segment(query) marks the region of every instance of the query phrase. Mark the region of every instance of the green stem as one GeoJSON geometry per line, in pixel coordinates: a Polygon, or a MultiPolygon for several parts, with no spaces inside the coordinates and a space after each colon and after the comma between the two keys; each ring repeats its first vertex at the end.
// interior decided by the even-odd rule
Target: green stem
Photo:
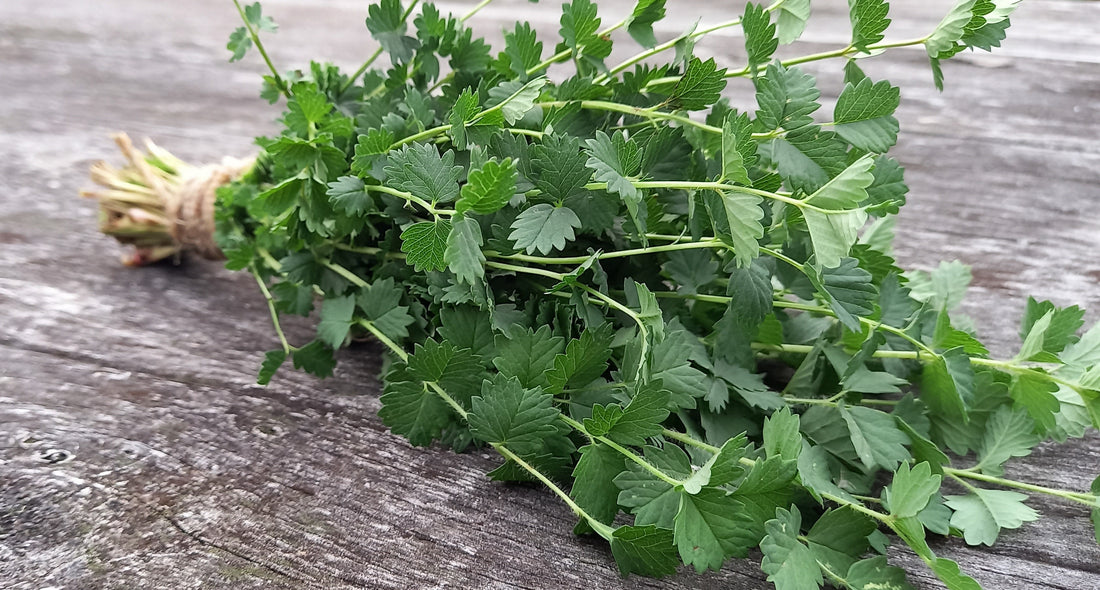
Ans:
{"type": "Polygon", "coordinates": [[[239,1],[233,0],[235,5],[247,31],[249,36],[271,72],[276,87],[288,100],[291,96],[289,89],[273,64],[257,33],[248,19],[239,1]]]}
{"type": "Polygon", "coordinates": [[[367,185],[363,188],[370,192],[376,192],[388,194],[403,199],[409,203],[418,205],[433,216],[437,217],[454,215],[456,211],[445,209],[438,209],[431,203],[413,194],[383,185],[367,185]]]}
{"type": "Polygon", "coordinates": [[[590,256],[558,257],[543,257],[520,254],[504,255],[492,252],[485,252],[486,257],[492,258],[549,265],[570,265],[581,264],[594,256],[597,260],[601,260],[636,256],[673,251],[693,249],[720,249],[729,248],[728,245],[718,240],[709,241],[689,242],[660,246],[655,246],[608,252],[598,252],[590,256]]]}
{"type": "Polygon", "coordinates": [[[289,355],[293,348],[289,343],[282,328],[273,297],[255,265],[250,265],[249,269],[252,275],[255,279],[266,301],[271,318],[273,326],[281,345],[284,353],[289,355]]]}
{"type": "MultiPolygon", "coordinates": [[[[355,72],[351,76],[340,89],[340,94],[346,92],[355,82],[377,59],[383,53],[383,49],[380,45],[355,72]]],[[[406,22],[412,12],[421,0],[413,0],[403,15],[402,20],[406,22]]],[[[486,4],[492,0],[487,0],[482,4],[486,4]]],[[[480,4],[476,9],[480,9],[480,4]]]]}
{"type": "Polygon", "coordinates": [[[357,323],[368,331],[377,339],[385,345],[397,356],[405,363],[408,359],[408,355],[403,348],[379,330],[371,321],[364,319],[360,319],[357,323]]]}
{"type": "MultiPolygon", "coordinates": [[[[612,68],[606,73],[594,79],[593,84],[604,84],[613,76],[646,59],[673,48],[683,40],[688,39],[693,41],[719,30],[736,26],[741,24],[742,19],[740,17],[722,22],[689,34],[680,36],[641,52],[612,68]]],[[[779,8],[787,0],[778,0],[764,10],[767,14],[779,8]]]]}
{"type": "Polygon", "coordinates": [[[584,519],[595,532],[609,542],[613,539],[614,529],[593,518],[566,493],[536,468],[528,463],[501,443],[491,443],[492,447],[505,458],[511,460],[527,471],[545,485],[556,495],[565,502],[576,515],[584,519]]]}
{"type": "Polygon", "coordinates": [[[944,473],[959,481],[964,487],[973,488],[962,479],[973,480],[1000,486],[1014,488],[1057,497],[1094,508],[1100,507],[1100,499],[1091,494],[1063,490],[1011,480],[962,469],[943,467],[944,473]]]}
{"type": "MultiPolygon", "coordinates": [[[[532,67],[527,70],[526,73],[529,77],[545,69],[554,64],[568,59],[573,53],[572,49],[565,49],[555,54],[532,67]]],[[[629,17],[596,33],[598,37],[606,36],[629,23],[629,17]]],[[[580,48],[582,52],[584,48],[583,44],[580,48]]]]}
{"type": "Polygon", "coordinates": [[[632,451],[603,436],[593,436],[589,434],[581,423],[564,414],[562,414],[560,419],[575,430],[584,434],[594,440],[606,445],[633,462],[639,465],[645,470],[666,483],[673,486],[678,486],[683,485],[683,481],[675,479],[649,463],[643,458],[632,451]]]}
{"type": "Polygon", "coordinates": [[[544,108],[554,108],[563,107],[574,102],[578,102],[582,109],[613,112],[655,120],[664,120],[675,121],[685,125],[696,127],[709,133],[721,135],[723,129],[696,121],[684,116],[659,111],[654,108],[643,108],[609,101],[583,100],[582,101],[550,101],[537,103],[544,108]]]}
{"type": "Polygon", "coordinates": [[[326,260],[321,263],[325,267],[335,272],[346,279],[357,287],[362,288],[369,286],[369,284],[357,275],[341,265],[326,260]]]}
{"type": "MultiPolygon", "coordinates": [[[[892,519],[889,515],[883,514],[868,508],[859,503],[855,503],[843,498],[824,492],[820,492],[821,497],[829,500],[839,505],[847,506],[880,522],[889,524],[892,519]]],[[[691,445],[714,454],[720,453],[721,449],[715,446],[700,441],[694,440],[681,433],[672,430],[664,429],[662,433],[669,437],[691,445]]],[[[739,461],[741,464],[751,469],[757,462],[751,458],[743,457],[739,461]]]]}

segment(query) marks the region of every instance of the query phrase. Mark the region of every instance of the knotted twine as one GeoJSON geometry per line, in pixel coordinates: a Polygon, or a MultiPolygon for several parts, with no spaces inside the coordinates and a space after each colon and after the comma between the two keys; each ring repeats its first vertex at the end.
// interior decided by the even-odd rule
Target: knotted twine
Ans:
{"type": "MultiPolygon", "coordinates": [[[[136,149],[127,134],[119,133],[112,137],[129,163],[126,168],[116,171],[101,162],[92,168],[92,180],[112,190],[82,193],[100,201],[102,208],[108,215],[128,217],[127,221],[142,224],[151,233],[164,229],[163,243],[138,245],[136,255],[127,261],[132,264],[143,264],[188,251],[210,260],[221,260],[225,258],[214,239],[215,227],[214,213],[218,188],[237,179],[252,167],[254,160],[226,157],[219,163],[193,167],[146,140],[149,156],[136,149]],[[163,165],[157,167],[149,163],[152,157],[163,165]]],[[[123,231],[113,232],[108,226],[102,231],[113,235],[122,243],[135,243],[123,231]]]]}

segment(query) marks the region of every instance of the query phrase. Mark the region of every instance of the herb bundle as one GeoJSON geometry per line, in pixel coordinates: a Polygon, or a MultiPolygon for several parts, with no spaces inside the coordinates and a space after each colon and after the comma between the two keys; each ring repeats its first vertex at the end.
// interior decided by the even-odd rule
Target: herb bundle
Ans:
{"type": "Polygon", "coordinates": [[[389,350],[380,418],[414,445],[491,446],[505,459],[492,479],[542,482],[579,516],[576,532],[605,538],[623,575],[667,576],[683,563],[701,572],[760,548],[762,569],[779,590],[909,588],[904,572],[886,562],[887,531],[906,543],[951,590],[980,586],[926,543],[929,532],[991,546],[1002,532],[1038,518],[1023,492],[1049,494],[1089,507],[1100,540],[1100,478],[1088,494],[1004,479],[1003,464],[1049,439],[1063,441],[1100,425],[1100,326],[1078,336],[1084,311],[1030,299],[1022,325],[1023,346],[1012,360],[994,360],[954,312],[969,281],[969,270],[955,262],[929,272],[902,272],[891,256],[892,222],[907,193],[901,165],[885,153],[897,142],[899,91],[887,81],[867,78],[855,60],[902,46],[924,46],[930,58],[933,83],[942,88],[941,62],[966,49],[991,50],[1003,41],[1016,0],[961,0],[924,38],[888,42],[889,4],[883,0],[850,0],[852,40],[844,47],[787,61],[772,59],[779,45],[796,41],[810,16],[810,0],[780,0],[659,43],[652,26],[665,16],[665,0],[639,0],[628,17],[607,26],[590,0],[563,4],[559,39],[542,41],[527,22],[505,31],[503,49],[495,52],[465,24],[488,0],[461,17],[443,15],[433,4],[384,0],[370,6],[366,26],[381,48],[350,76],[332,65],[312,63],[308,72],[279,73],[265,51],[261,36],[276,29],[258,4],[237,7],[245,24],[229,37],[234,61],[254,47],[270,68],[262,95],[285,106],[281,135],[256,140],[262,151],[242,178],[217,190],[216,239],[231,269],[251,271],[267,302],[282,347],[267,353],[258,380],[266,384],[286,362],[323,378],[334,372],[334,351],[356,336],[372,335],[389,350]],[[694,42],[716,30],[738,27],[743,33],[747,64],[732,70],[694,56],[694,42]],[[797,64],[835,58],[844,85],[831,116],[821,116],[816,81],[797,64]],[[281,314],[319,315],[316,340],[296,346],[278,328],[281,314]],[[722,96],[731,80],[756,96],[758,110],[738,113],[722,96]],[[640,48],[635,57],[611,64],[612,39],[622,28],[640,48]]]}

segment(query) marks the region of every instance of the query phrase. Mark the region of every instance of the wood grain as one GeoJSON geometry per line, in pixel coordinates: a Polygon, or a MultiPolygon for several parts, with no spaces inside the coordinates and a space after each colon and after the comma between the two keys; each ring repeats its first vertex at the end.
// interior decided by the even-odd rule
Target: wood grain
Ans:
{"type": "MultiPolygon", "coordinates": [[[[74,199],[91,161],[113,157],[107,133],[117,130],[151,136],[183,157],[200,161],[249,153],[252,136],[271,132],[277,111],[257,98],[259,61],[228,65],[224,39],[236,24],[233,8],[224,1],[152,2],[145,0],[7,0],[0,4],[0,388],[0,587],[24,590],[47,588],[332,588],[768,588],[754,560],[733,560],[720,574],[683,574],[668,580],[620,579],[604,545],[571,536],[572,514],[542,488],[493,484],[481,475],[499,462],[494,455],[411,448],[377,420],[379,351],[367,344],[343,352],[336,378],[320,381],[285,370],[269,388],[251,385],[262,353],[275,343],[252,280],[204,263],[136,270],[119,267],[114,244],[95,234],[93,204],[74,199]]],[[[899,224],[899,256],[906,265],[928,268],[941,259],[960,259],[974,267],[975,287],[965,306],[997,354],[1012,354],[1026,294],[1099,309],[1100,173],[1100,43],[1094,33],[1100,3],[1050,0],[1022,6],[1003,52],[962,56],[946,66],[947,92],[935,92],[921,50],[893,52],[866,62],[867,71],[903,86],[902,139],[896,151],[913,192],[899,224]]],[[[1043,521],[1004,535],[995,549],[972,549],[955,540],[937,542],[936,550],[957,561],[988,588],[1100,589],[1100,559],[1084,509],[1034,498],[1043,521]]],[[[353,67],[374,49],[361,25],[366,3],[354,1],[270,0],[264,6],[283,27],[270,43],[274,60],[289,67],[313,56],[353,67]]],[[[1100,437],[1093,433],[1064,445],[1048,445],[1010,467],[1010,477],[1083,490],[1100,467],[1100,437]]],[[[557,3],[533,6],[522,0],[498,0],[474,21],[492,39],[517,13],[532,19],[546,38],[557,29],[557,3]]],[[[816,20],[799,52],[823,51],[846,42],[844,1],[815,2],[816,20]]],[[[701,15],[706,23],[733,14],[723,3],[682,1],[658,34],[667,39],[701,15]]],[[[897,37],[924,34],[944,3],[896,2],[897,37]]],[[[743,55],[737,37],[719,35],[699,48],[736,67],[743,55]]],[[[921,589],[940,588],[912,555],[898,549],[891,558],[913,572],[921,589]]],[[[836,98],[838,64],[817,65],[827,103],[836,98]]],[[[750,105],[751,89],[735,82],[727,90],[735,104],[750,105]]],[[[629,2],[615,1],[603,7],[609,21],[629,11],[629,2]]],[[[290,325],[292,337],[304,341],[311,327],[290,325]]],[[[445,2],[439,6],[461,13],[469,3],[445,2]]]]}

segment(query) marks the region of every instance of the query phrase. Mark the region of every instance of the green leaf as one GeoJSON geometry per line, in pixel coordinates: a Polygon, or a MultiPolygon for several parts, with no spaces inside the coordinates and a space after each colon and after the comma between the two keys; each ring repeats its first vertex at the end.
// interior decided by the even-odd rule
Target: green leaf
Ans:
{"type": "Polygon", "coordinates": [[[372,176],[372,170],[376,162],[380,160],[382,155],[388,153],[394,141],[393,133],[386,129],[377,128],[369,130],[366,134],[358,135],[351,167],[352,172],[361,177],[372,176]]]}
{"type": "Polygon", "coordinates": [[[676,284],[678,292],[685,294],[698,294],[700,290],[716,280],[719,264],[714,258],[711,251],[700,249],[673,251],[666,254],[667,258],[660,268],[676,284]]]}
{"type": "Polygon", "coordinates": [[[522,118],[535,107],[535,103],[539,97],[542,88],[547,82],[546,77],[539,77],[520,86],[518,82],[505,82],[489,91],[490,96],[500,101],[498,105],[505,120],[509,125],[514,124],[522,118]]]}
{"type": "MultiPolygon", "coordinates": [[[[672,529],[674,525],[674,519],[679,509],[681,494],[674,487],[633,462],[627,462],[627,470],[615,478],[614,483],[621,491],[618,497],[618,503],[635,514],[635,525],[655,525],[662,528],[672,529]]],[[[693,471],[687,455],[679,446],[668,444],[661,448],[648,446],[643,449],[645,461],[671,477],[683,479],[689,478],[693,471]]]]}
{"type": "Polygon", "coordinates": [[[1023,523],[1037,520],[1039,516],[1037,512],[1023,503],[1028,497],[1018,492],[1002,490],[989,490],[968,486],[971,493],[964,496],[945,496],[945,503],[955,511],[951,518],[951,525],[961,530],[965,541],[971,545],[993,545],[1002,529],[1014,529],[1020,527],[1023,523]]]}
{"type": "Polygon", "coordinates": [[[748,2],[741,20],[745,38],[745,47],[747,55],[749,71],[755,76],[761,66],[765,65],[770,61],[778,46],[779,41],[776,37],[776,26],[771,23],[771,14],[762,7],[748,2]]]}
{"type": "Polygon", "coordinates": [[[679,563],[674,542],[674,533],[670,529],[647,526],[622,526],[616,529],[610,543],[613,556],[623,576],[633,573],[644,576],[660,578],[664,576],[674,574],[679,563]]]}
{"type": "Polygon", "coordinates": [[[786,133],[786,135],[761,145],[759,151],[768,154],[780,174],[790,187],[806,193],[813,193],[843,171],[848,166],[847,143],[830,131],[823,131],[818,125],[807,125],[786,133]]]}
{"type": "Polygon", "coordinates": [[[802,449],[803,439],[799,431],[800,427],[800,421],[797,414],[793,414],[787,406],[773,413],[764,421],[762,434],[765,453],[768,458],[777,457],[792,461],[797,460],[802,449]]]}
{"type": "Polygon", "coordinates": [[[586,166],[586,156],[581,150],[580,140],[572,135],[555,135],[544,136],[544,141],[530,148],[531,165],[535,173],[532,178],[535,185],[548,199],[559,202],[571,197],[586,194],[584,187],[592,177],[592,172],[586,166]]]}
{"type": "Polygon", "coordinates": [[[877,530],[877,522],[849,507],[827,510],[813,525],[806,535],[805,541],[816,559],[834,572],[846,572],[855,561],[868,550],[869,544],[868,536],[877,530]]]}
{"type": "Polygon", "coordinates": [[[933,309],[951,311],[959,305],[964,297],[971,280],[971,274],[970,267],[956,260],[949,262],[941,262],[937,268],[929,273],[921,271],[905,272],[912,297],[918,301],[929,303],[933,309]]]}
{"type": "Polygon", "coordinates": [[[907,581],[905,570],[894,566],[888,565],[886,556],[877,556],[872,558],[862,560],[852,565],[845,576],[846,583],[851,590],[915,590],[907,581]]]}
{"type": "Polygon", "coordinates": [[[803,215],[809,231],[815,254],[817,265],[824,268],[840,267],[848,257],[858,237],[858,231],[866,222],[867,214],[861,210],[838,212],[827,212],[814,209],[803,209],[803,215]]]}
{"type": "Polygon", "coordinates": [[[914,517],[926,507],[935,493],[939,490],[942,478],[939,474],[933,475],[929,464],[923,461],[911,469],[908,463],[902,463],[894,474],[892,482],[884,491],[884,499],[890,510],[890,514],[898,518],[905,518],[914,517]]]}
{"type": "Polygon", "coordinates": [[[455,307],[447,306],[440,310],[441,325],[437,330],[442,337],[459,348],[468,348],[477,356],[488,361],[495,355],[494,336],[489,315],[481,310],[468,306],[459,306],[455,307]]]}
{"type": "Polygon", "coordinates": [[[931,566],[934,572],[939,579],[944,582],[948,590],[982,590],[981,586],[974,580],[970,577],[960,572],[960,569],[957,563],[949,559],[943,558],[935,558],[931,566]]]}
{"type": "Polygon", "coordinates": [[[598,330],[588,329],[583,332],[579,338],[570,340],[563,354],[558,354],[553,361],[553,367],[547,371],[546,376],[549,392],[557,394],[567,387],[574,388],[584,386],[603,375],[607,368],[607,362],[611,355],[612,332],[606,329],[598,330]]]}
{"type": "Polygon", "coordinates": [[[527,71],[532,69],[542,61],[543,43],[538,41],[536,32],[528,22],[516,22],[514,30],[504,34],[505,48],[504,55],[508,55],[511,72],[521,80],[527,80],[527,71]]]}
{"type": "Polygon", "coordinates": [[[821,494],[830,494],[844,499],[850,502],[859,502],[850,493],[837,486],[830,470],[828,454],[823,446],[811,446],[807,443],[800,454],[797,463],[798,474],[803,486],[821,503],[821,494]]]}
{"type": "Polygon", "coordinates": [[[617,131],[610,137],[602,131],[597,131],[595,138],[586,140],[586,152],[589,156],[585,166],[594,171],[594,181],[607,183],[607,190],[623,197],[627,203],[636,206],[642,199],[642,192],[632,184],[631,180],[640,170],[642,154],[640,146],[632,140],[627,140],[622,131],[617,131]]]}
{"type": "Polygon", "coordinates": [[[282,349],[279,349],[266,352],[257,377],[257,384],[261,385],[265,385],[269,384],[274,375],[286,360],[288,354],[282,349]]]}
{"type": "Polygon", "coordinates": [[[933,413],[956,420],[967,422],[967,409],[973,394],[974,373],[968,356],[961,346],[943,352],[939,357],[925,365],[921,378],[921,398],[933,413]]]}
{"type": "Polygon", "coordinates": [[[915,463],[927,463],[934,474],[943,475],[943,466],[950,464],[950,458],[934,443],[907,423],[899,414],[896,405],[894,416],[899,427],[911,439],[911,450],[915,463]]]}
{"type": "Polygon", "coordinates": [[[484,264],[486,259],[481,249],[483,241],[480,226],[476,220],[464,216],[460,214],[452,218],[452,228],[447,238],[444,259],[447,266],[460,282],[475,284],[484,276],[484,264]]]}
{"type": "Polygon", "coordinates": [[[925,41],[926,50],[929,56],[934,59],[938,59],[940,55],[953,49],[958,41],[962,39],[965,32],[965,28],[972,18],[976,0],[958,0],[954,6],[941,21],[925,41]]]}
{"type": "Polygon", "coordinates": [[[1034,321],[1024,339],[1021,349],[1016,358],[1017,361],[1033,360],[1043,352],[1043,345],[1046,333],[1054,316],[1053,310],[1046,312],[1042,317],[1034,321]]]}
{"type": "Polygon", "coordinates": [[[776,23],[778,40],[780,44],[790,44],[800,37],[811,14],[811,0],[787,0],[780,5],[776,23]]]}
{"type": "Polygon", "coordinates": [[[779,457],[774,457],[764,460],[757,460],[748,474],[729,498],[733,501],[734,506],[726,510],[730,518],[736,522],[735,527],[728,535],[726,543],[733,556],[744,557],[750,548],[756,546],[765,535],[764,523],[774,517],[777,508],[789,505],[791,499],[792,483],[797,472],[796,463],[779,457]]]}
{"type": "Polygon", "coordinates": [[[644,446],[646,438],[660,435],[663,430],[662,424],[668,416],[669,392],[651,384],[640,385],[635,395],[622,411],[621,415],[607,433],[608,437],[621,444],[632,446],[644,446]]]}
{"type": "Polygon", "coordinates": [[[495,212],[507,204],[516,192],[517,172],[515,164],[511,158],[505,158],[502,163],[494,159],[489,160],[479,168],[470,171],[467,184],[462,187],[461,196],[455,207],[458,213],[470,212],[487,215],[495,212]]]}
{"type": "Polygon", "coordinates": [[[500,443],[522,456],[536,452],[543,447],[543,439],[557,434],[555,426],[561,413],[553,406],[553,397],[537,388],[525,389],[515,377],[496,375],[490,380],[485,380],[482,385],[481,395],[473,397],[468,420],[471,432],[477,439],[490,443],[500,443]]]}
{"type": "Polygon", "coordinates": [[[813,123],[812,113],[821,107],[816,101],[820,95],[814,78],[797,68],[788,69],[777,63],[768,65],[766,76],[755,78],[756,97],[759,108],[757,112],[757,120],[765,132],[778,129],[795,130],[813,123]]]}
{"type": "Polygon", "coordinates": [[[862,463],[869,469],[879,467],[889,470],[895,470],[900,462],[908,461],[911,457],[906,447],[910,442],[908,436],[898,428],[892,416],[878,410],[861,406],[840,405],[839,410],[849,429],[851,440],[862,463]]]}
{"type": "Polygon", "coordinates": [[[394,65],[407,62],[413,58],[413,52],[420,45],[417,41],[405,34],[407,27],[402,6],[400,0],[383,0],[368,7],[368,16],[366,20],[366,25],[371,35],[382,47],[389,54],[394,65]]]}
{"type": "Polygon", "coordinates": [[[628,32],[637,43],[647,48],[652,48],[657,44],[652,25],[665,18],[665,0],[638,0],[632,13],[627,28],[628,32]]]}
{"type": "Polygon", "coordinates": [[[492,361],[502,375],[517,378],[524,387],[547,386],[548,372],[553,367],[556,356],[563,351],[563,338],[551,335],[550,327],[543,325],[536,331],[517,325],[512,325],[503,336],[498,336],[496,340],[497,357],[492,361]]]}
{"type": "Polygon", "coordinates": [[[449,150],[441,156],[432,143],[417,143],[403,146],[401,150],[389,152],[389,164],[385,167],[386,183],[393,188],[407,192],[433,203],[448,203],[458,198],[460,193],[458,183],[463,173],[463,167],[454,165],[454,152],[449,150]]]}
{"type": "Polygon", "coordinates": [[[802,519],[797,507],[792,506],[790,510],[779,508],[776,513],[776,517],[765,524],[766,535],[761,542],[760,548],[763,554],[760,570],[769,575],[767,579],[775,585],[776,590],[815,590],[823,584],[822,572],[811,550],[799,540],[802,519]]]}
{"type": "Polygon", "coordinates": [[[292,358],[294,367],[305,371],[318,377],[328,377],[332,376],[336,362],[331,348],[319,340],[314,340],[292,352],[292,358]]]}
{"type": "Polygon", "coordinates": [[[726,558],[743,553],[747,548],[738,542],[737,535],[739,523],[734,516],[738,510],[737,503],[723,490],[715,488],[705,488],[697,494],[681,493],[679,507],[674,520],[674,537],[682,562],[695,567],[697,574],[710,569],[718,571],[726,558]]]}
{"type": "Polygon", "coordinates": [[[233,62],[241,60],[252,46],[252,41],[246,28],[242,26],[235,29],[231,34],[226,47],[232,54],[229,61],[233,62]]]}
{"type": "Polygon", "coordinates": [[[707,109],[721,98],[721,91],[726,87],[725,68],[718,69],[713,58],[703,61],[693,57],[689,63],[684,73],[672,91],[668,101],[674,108],[691,111],[707,109]]]}
{"type": "Polygon", "coordinates": [[[468,349],[461,349],[446,340],[441,343],[428,338],[423,344],[417,344],[407,362],[409,374],[423,382],[436,382],[446,390],[453,397],[464,402],[468,400],[470,396],[481,384],[484,373],[480,360],[468,349]]]}
{"type": "Polygon", "coordinates": [[[482,112],[478,97],[470,88],[462,90],[447,116],[447,120],[451,127],[449,131],[456,149],[463,150],[467,148],[469,138],[466,129],[477,119],[477,115],[482,112]]]}
{"type": "Polygon", "coordinates": [[[405,437],[413,446],[427,446],[441,436],[442,431],[452,423],[453,419],[452,409],[434,391],[430,391],[423,383],[412,381],[401,381],[397,382],[387,382],[380,400],[382,406],[379,412],[379,416],[384,424],[394,433],[405,437]]]}
{"type": "Polygon", "coordinates": [[[399,305],[404,291],[396,287],[392,278],[386,278],[375,282],[360,290],[357,300],[358,305],[367,319],[381,332],[392,339],[400,341],[408,337],[408,326],[414,323],[414,319],[409,313],[409,306],[399,305]]]}
{"type": "Polygon", "coordinates": [[[734,248],[737,264],[741,267],[747,267],[759,254],[759,240],[764,236],[764,229],[761,221],[765,215],[761,206],[764,198],[753,194],[731,191],[720,191],[719,193],[724,210],[734,248]]]}
{"type": "Polygon", "coordinates": [[[748,168],[754,165],[757,159],[756,152],[756,143],[752,136],[752,125],[748,115],[743,113],[739,115],[732,112],[724,119],[722,137],[722,181],[742,184],[748,186],[752,184],[748,174],[748,168]]]}
{"type": "MultiPolygon", "coordinates": [[[[574,482],[569,495],[592,517],[605,524],[611,524],[618,511],[617,497],[619,493],[613,483],[614,478],[625,470],[625,460],[623,456],[607,445],[589,444],[578,449],[580,456],[573,471],[574,482]]],[[[582,526],[578,525],[578,529],[583,529],[588,525],[582,526]]]]}
{"type": "Polygon", "coordinates": [[[321,308],[320,319],[318,326],[318,339],[333,348],[341,348],[348,335],[352,322],[352,318],[356,305],[354,295],[325,299],[321,308]]]}
{"type": "Polygon", "coordinates": [[[1003,474],[1003,464],[1011,458],[1028,456],[1034,447],[1042,441],[1042,437],[1035,433],[1035,423],[1025,411],[1013,409],[1007,406],[1001,406],[988,418],[978,453],[979,459],[976,468],[989,475],[999,476],[1003,474]]]}
{"type": "Polygon", "coordinates": [[[1084,310],[1075,305],[1067,308],[1058,308],[1048,301],[1037,301],[1029,296],[1021,330],[1021,336],[1026,342],[1030,338],[1037,338],[1035,334],[1042,333],[1042,340],[1031,346],[1037,346],[1037,350],[1025,357],[1021,352],[1021,357],[1028,359],[1032,358],[1041,351],[1052,354],[1060,353],[1068,346],[1078,341],[1076,333],[1083,325],[1084,310]],[[1035,326],[1048,314],[1052,316],[1043,330],[1037,330],[1035,326]]]}
{"type": "Polygon", "coordinates": [[[872,282],[872,275],[858,266],[858,262],[852,258],[843,258],[835,268],[824,268],[819,275],[812,275],[814,285],[823,296],[840,321],[850,330],[857,332],[861,331],[859,317],[869,317],[873,312],[878,293],[872,282]]]}
{"type": "Polygon", "coordinates": [[[803,202],[818,208],[829,210],[843,210],[857,207],[867,199],[867,187],[871,185],[874,179],[871,170],[874,165],[874,159],[870,154],[866,154],[854,162],[808,197],[803,202]]]}
{"type": "Polygon", "coordinates": [[[1056,421],[1055,416],[1061,408],[1061,403],[1053,394],[1059,387],[1048,379],[1035,374],[1026,373],[1015,376],[1010,387],[1009,392],[1018,407],[1024,408],[1037,425],[1041,432],[1046,432],[1056,427],[1056,421]]]}
{"type": "Polygon", "coordinates": [[[868,46],[881,42],[884,38],[884,33],[892,21],[887,16],[889,12],[889,3],[885,0],[852,0],[849,4],[852,29],[852,46],[863,52],[869,52],[868,46]]]}
{"type": "Polygon", "coordinates": [[[598,6],[589,0],[574,0],[570,3],[562,5],[563,14],[560,20],[561,27],[560,32],[565,45],[577,54],[585,53],[598,58],[606,57],[610,52],[610,42],[601,42],[598,33],[601,20],[598,16],[598,6]]]}
{"type": "Polygon", "coordinates": [[[307,123],[318,124],[323,122],[333,107],[324,93],[319,89],[315,83],[299,82],[292,85],[291,96],[287,108],[293,112],[298,111],[307,123]]]}
{"type": "Polygon", "coordinates": [[[353,176],[341,176],[336,181],[328,183],[328,189],[326,193],[335,208],[350,216],[361,216],[366,213],[374,210],[374,203],[372,197],[366,190],[363,181],[353,176]]]}
{"type": "Polygon", "coordinates": [[[507,238],[514,241],[516,248],[531,254],[537,251],[545,255],[553,251],[565,248],[566,243],[575,240],[574,229],[582,227],[581,221],[569,207],[557,207],[547,204],[536,204],[523,211],[511,225],[512,231],[507,238]]]}
{"type": "Polygon", "coordinates": [[[899,125],[893,115],[900,102],[900,90],[884,80],[873,84],[869,78],[864,78],[856,84],[848,83],[840,95],[834,110],[835,132],[857,148],[876,153],[886,152],[896,143],[899,125]]]}
{"type": "Polygon", "coordinates": [[[438,218],[435,222],[420,222],[410,226],[401,233],[401,249],[406,255],[406,263],[411,265],[418,271],[445,270],[447,266],[445,254],[448,246],[448,238],[452,229],[452,222],[438,218]]]}
{"type": "MultiPolygon", "coordinates": [[[[868,199],[863,204],[872,215],[896,214],[901,206],[905,204],[905,198],[909,188],[904,182],[904,170],[895,159],[885,156],[877,156],[875,160],[875,165],[873,169],[874,181],[867,189],[868,199]]],[[[864,233],[865,243],[874,245],[875,243],[866,239],[868,234],[864,233]]],[[[876,248],[889,254],[889,249],[876,248]]]]}

